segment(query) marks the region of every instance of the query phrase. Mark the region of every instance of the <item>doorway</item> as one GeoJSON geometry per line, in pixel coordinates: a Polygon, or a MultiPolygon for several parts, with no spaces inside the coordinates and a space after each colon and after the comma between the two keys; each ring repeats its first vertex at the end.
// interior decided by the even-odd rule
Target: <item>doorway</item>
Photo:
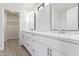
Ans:
{"type": "MultiPolygon", "coordinates": [[[[10,10],[6,9],[4,9],[4,48],[5,54],[10,55],[17,55],[19,54],[15,51],[18,49],[19,43],[18,44],[19,39],[20,25],[20,19],[19,12],[14,11],[16,12],[14,12],[10,10]]],[[[20,47],[19,46],[19,48],[20,48],[20,47]]]]}
{"type": "Polygon", "coordinates": [[[20,13],[15,11],[15,12],[7,9],[3,9],[3,19],[4,25],[3,23],[4,27],[4,49],[1,53],[0,51],[1,54],[0,55],[7,56],[29,56],[29,54],[27,50],[19,44],[19,39],[20,25],[20,16],[19,15],[20,13]]]}
{"type": "Polygon", "coordinates": [[[14,11],[16,12],[14,12],[10,10],[4,9],[4,52],[3,50],[4,54],[2,55],[15,56],[29,56],[29,53],[28,52],[24,47],[20,46],[19,42],[19,38],[20,26],[20,19],[19,12],[14,11]]]}
{"type": "Polygon", "coordinates": [[[9,10],[6,10],[5,8],[4,13],[5,25],[4,24],[5,30],[4,29],[5,35],[5,37],[4,35],[5,39],[4,41],[10,40],[13,39],[19,39],[19,34],[20,26],[19,22],[20,24],[19,13],[17,12],[13,12],[9,10]]]}

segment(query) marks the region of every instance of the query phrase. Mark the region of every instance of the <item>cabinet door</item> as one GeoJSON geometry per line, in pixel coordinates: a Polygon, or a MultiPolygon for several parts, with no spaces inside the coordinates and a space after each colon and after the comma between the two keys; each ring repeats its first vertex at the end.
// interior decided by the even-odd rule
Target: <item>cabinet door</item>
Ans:
{"type": "Polygon", "coordinates": [[[21,35],[21,39],[20,40],[23,46],[29,51],[30,51],[30,46],[29,42],[30,44],[29,38],[29,34],[25,32],[22,32],[21,35]]]}
{"type": "Polygon", "coordinates": [[[47,54],[47,47],[37,41],[38,38],[39,37],[33,34],[31,35],[30,36],[30,40],[29,38],[30,42],[29,40],[31,50],[30,53],[34,56],[46,56],[47,54]]]}
{"type": "Polygon", "coordinates": [[[36,42],[35,40],[31,40],[30,43],[31,52],[30,52],[32,56],[36,56],[38,52],[37,53],[36,42]]]}
{"type": "Polygon", "coordinates": [[[53,49],[50,50],[50,55],[53,56],[65,56],[63,53],[57,50],[53,49]]]}
{"type": "Polygon", "coordinates": [[[47,47],[42,44],[38,42],[36,42],[36,52],[37,50],[36,55],[39,56],[47,56],[48,54],[48,47],[47,47]]]}
{"type": "Polygon", "coordinates": [[[25,35],[25,33],[23,32],[21,32],[21,35],[20,42],[23,46],[24,45],[25,35]]]}

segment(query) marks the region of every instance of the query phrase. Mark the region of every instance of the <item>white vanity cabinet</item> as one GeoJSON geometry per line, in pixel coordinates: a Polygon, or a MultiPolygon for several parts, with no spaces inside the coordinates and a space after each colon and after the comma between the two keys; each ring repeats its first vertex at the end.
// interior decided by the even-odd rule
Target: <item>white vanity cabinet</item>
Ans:
{"type": "Polygon", "coordinates": [[[21,45],[25,45],[25,33],[23,32],[21,32],[21,40],[20,38],[21,45]]]}
{"type": "Polygon", "coordinates": [[[34,34],[23,32],[21,34],[21,41],[23,46],[29,51],[32,56],[47,56],[48,54],[48,47],[47,47],[43,45],[37,41],[35,41],[39,39],[35,37],[37,36],[34,34]]]}
{"type": "Polygon", "coordinates": [[[51,36],[53,37],[40,34],[32,33],[28,32],[30,33],[26,32],[22,32],[21,35],[21,40],[22,46],[23,44],[25,48],[29,51],[32,56],[69,56],[67,55],[72,56],[79,56],[79,50],[78,52],[79,48],[79,44],[73,41],[72,42],[72,38],[71,40],[67,38],[57,37],[51,36]],[[71,41],[66,41],[69,40],[71,41]]]}
{"type": "MultiPolygon", "coordinates": [[[[66,41],[66,40],[70,40],[70,39],[66,39],[66,38],[59,38],[59,37],[47,37],[47,36],[43,36],[41,35],[41,36],[38,36],[39,39],[38,40],[40,42],[45,45],[48,46],[51,49],[51,52],[50,53],[52,55],[60,56],[61,55],[61,56],[68,56],[69,55],[69,56],[78,56],[79,55],[79,44],[75,42],[75,43],[71,41],[66,41]]],[[[71,40],[72,40],[72,39],[71,40]]]]}
{"type": "Polygon", "coordinates": [[[38,35],[34,34],[29,35],[31,36],[31,42],[30,40],[32,52],[31,54],[35,56],[48,56],[49,55],[48,51],[49,51],[47,46],[44,45],[37,41],[38,39],[38,35]]]}
{"type": "Polygon", "coordinates": [[[32,49],[31,45],[30,34],[22,31],[21,34],[21,39],[20,40],[23,46],[31,53],[32,53],[32,49]]]}
{"type": "MultiPolygon", "coordinates": [[[[54,47],[56,43],[55,40],[53,43],[52,41],[54,40],[45,36],[42,36],[35,34],[24,32],[22,32],[21,35],[21,41],[23,46],[29,51],[32,56],[56,56],[63,55],[63,54],[52,48],[48,48],[50,47],[54,47]],[[54,44],[54,42],[55,42],[55,43],[54,44]]],[[[57,45],[58,45],[58,44],[57,43],[57,45]]]]}
{"type": "Polygon", "coordinates": [[[46,36],[38,35],[38,40],[37,41],[42,43],[40,44],[42,44],[48,47],[48,51],[47,52],[49,56],[65,56],[66,54],[62,52],[62,48],[63,46],[58,42],[60,41],[55,38],[51,38],[46,36]]]}
{"type": "Polygon", "coordinates": [[[21,39],[20,40],[22,44],[26,49],[27,46],[27,50],[30,51],[30,46],[29,42],[30,44],[29,39],[29,34],[24,32],[21,32],[21,39]]]}

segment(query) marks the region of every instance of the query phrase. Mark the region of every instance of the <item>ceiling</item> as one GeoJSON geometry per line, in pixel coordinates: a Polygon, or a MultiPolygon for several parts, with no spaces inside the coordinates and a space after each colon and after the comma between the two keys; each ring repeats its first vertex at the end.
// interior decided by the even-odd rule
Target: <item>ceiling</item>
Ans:
{"type": "Polygon", "coordinates": [[[17,5],[19,6],[23,9],[27,10],[29,12],[30,11],[40,3],[18,3],[17,5]]]}
{"type": "Polygon", "coordinates": [[[59,11],[64,11],[73,7],[77,6],[79,4],[77,3],[52,3],[51,5],[52,9],[61,10],[59,11]]]}
{"type": "Polygon", "coordinates": [[[7,12],[7,14],[9,14],[9,15],[15,15],[15,16],[18,16],[19,14],[18,12],[15,11],[16,9],[24,10],[28,12],[31,11],[34,7],[38,5],[38,3],[2,3],[2,4],[0,3],[0,6],[3,6],[4,8],[8,8],[8,7],[11,8],[12,10],[9,9],[5,9],[5,12],[7,12]],[[15,8],[13,9],[13,8],[15,8]],[[15,10],[14,10],[15,9],[15,10]]]}
{"type": "Polygon", "coordinates": [[[0,3],[0,7],[9,9],[18,10],[26,10],[27,12],[31,10],[37,5],[40,3],[0,3]]]}

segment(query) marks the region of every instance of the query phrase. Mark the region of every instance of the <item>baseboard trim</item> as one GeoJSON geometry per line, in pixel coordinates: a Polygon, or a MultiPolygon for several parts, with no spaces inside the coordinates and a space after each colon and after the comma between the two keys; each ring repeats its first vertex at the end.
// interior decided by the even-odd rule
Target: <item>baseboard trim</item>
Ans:
{"type": "Polygon", "coordinates": [[[12,39],[18,39],[20,38],[11,38],[11,39],[7,39],[3,41],[5,42],[12,39]]]}

